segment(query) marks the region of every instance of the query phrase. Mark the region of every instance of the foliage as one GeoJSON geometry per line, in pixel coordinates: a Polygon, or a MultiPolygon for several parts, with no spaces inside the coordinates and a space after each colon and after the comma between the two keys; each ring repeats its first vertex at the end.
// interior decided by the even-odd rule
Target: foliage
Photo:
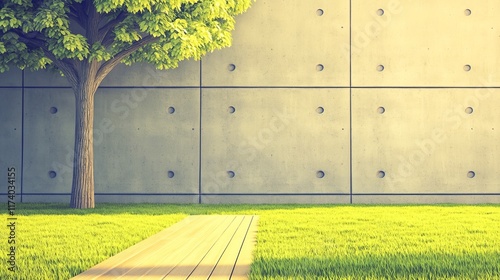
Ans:
{"type": "Polygon", "coordinates": [[[8,70],[10,65],[36,70],[49,67],[55,67],[64,72],[83,60],[103,62],[117,60],[130,64],[141,61],[151,63],[161,70],[177,67],[179,61],[190,58],[200,59],[203,54],[231,45],[231,32],[234,28],[234,16],[243,12],[250,6],[250,0],[81,0],[3,0],[0,5],[0,72],[8,70]]]}
{"type": "MultiPolygon", "coordinates": [[[[61,204],[22,204],[18,209],[19,265],[21,270],[17,272],[18,279],[65,279],[80,272],[188,215],[201,214],[255,214],[260,216],[257,239],[250,279],[500,279],[500,207],[496,205],[464,206],[326,206],[304,205],[172,205],[150,204],[129,205],[101,204],[95,209],[76,210],[67,208],[61,204]],[[35,271],[40,278],[33,277],[35,271]]],[[[8,271],[1,269],[0,279],[9,279],[8,271]]]]}

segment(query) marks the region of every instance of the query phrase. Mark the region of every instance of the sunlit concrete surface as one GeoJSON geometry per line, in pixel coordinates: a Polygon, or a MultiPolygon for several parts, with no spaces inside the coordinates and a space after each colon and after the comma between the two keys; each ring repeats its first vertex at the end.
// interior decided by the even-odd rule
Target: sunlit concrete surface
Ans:
{"type": "Polygon", "coordinates": [[[498,136],[498,129],[500,122],[500,115],[496,109],[500,103],[500,91],[496,89],[354,89],[352,94],[353,136],[353,170],[353,193],[401,193],[405,194],[420,193],[464,194],[469,193],[499,193],[500,172],[498,136]]]}
{"type": "Polygon", "coordinates": [[[349,86],[349,0],[329,1],[325,0],[313,1],[290,1],[258,0],[247,12],[237,17],[236,31],[234,34],[233,47],[216,52],[207,56],[203,61],[203,86],[250,86],[254,87],[267,86],[349,86]]]}
{"type": "Polygon", "coordinates": [[[500,60],[499,47],[500,23],[497,19],[500,8],[498,1],[488,0],[479,2],[461,1],[435,1],[388,0],[384,1],[352,1],[352,86],[444,86],[448,87],[465,86],[500,86],[500,60]]]}

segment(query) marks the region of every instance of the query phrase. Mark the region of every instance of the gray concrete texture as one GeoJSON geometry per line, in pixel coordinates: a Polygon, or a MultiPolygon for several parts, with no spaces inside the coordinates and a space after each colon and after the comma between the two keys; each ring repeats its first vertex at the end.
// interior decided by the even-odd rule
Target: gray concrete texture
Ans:
{"type": "Polygon", "coordinates": [[[163,89],[116,89],[107,88],[99,90],[96,101],[96,124],[94,142],[96,156],[95,161],[96,193],[176,193],[197,194],[199,181],[199,105],[199,89],[181,89],[177,88],[163,89]]]}
{"type": "MultiPolygon", "coordinates": [[[[500,24],[496,16],[500,9],[500,2],[491,0],[472,3],[452,0],[419,2],[407,0],[361,1],[310,1],[258,0],[248,12],[238,17],[232,47],[209,54],[201,62],[185,61],[175,70],[159,71],[148,65],[120,66],[106,78],[97,94],[95,112],[95,177],[97,202],[213,203],[500,203],[500,160],[499,135],[500,75],[500,24]]],[[[74,127],[74,98],[65,79],[54,73],[13,70],[0,76],[0,151],[5,180],[8,166],[16,166],[19,198],[26,202],[68,202],[71,186],[74,127]]],[[[0,202],[8,198],[2,189],[0,202]]]]}
{"type": "Polygon", "coordinates": [[[498,126],[500,122],[500,115],[496,109],[500,103],[500,91],[496,89],[353,89],[352,95],[353,117],[352,121],[353,133],[352,155],[353,191],[357,193],[498,193],[500,180],[499,163],[498,126]],[[382,179],[379,173],[382,171],[386,174],[382,179]]]}
{"type": "Polygon", "coordinates": [[[349,194],[349,89],[206,89],[203,94],[202,170],[203,193],[306,193],[310,194],[325,193],[349,194]]]}
{"type": "MultiPolygon", "coordinates": [[[[0,97],[1,103],[0,108],[0,169],[2,170],[3,178],[3,187],[0,193],[2,193],[0,201],[7,201],[7,189],[8,173],[14,173],[16,191],[21,192],[22,161],[22,89],[18,88],[9,88],[11,89],[0,88],[0,97]]],[[[20,197],[16,197],[16,201],[20,201],[20,197]]],[[[19,72],[13,76],[18,76],[19,72]]]]}

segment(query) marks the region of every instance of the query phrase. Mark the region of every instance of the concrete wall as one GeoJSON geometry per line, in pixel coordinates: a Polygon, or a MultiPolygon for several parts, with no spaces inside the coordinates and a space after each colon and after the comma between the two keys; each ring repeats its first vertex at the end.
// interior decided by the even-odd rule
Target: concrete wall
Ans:
{"type": "MultiPolygon", "coordinates": [[[[500,10],[498,1],[417,1],[403,0],[365,1],[310,1],[258,0],[250,10],[238,18],[232,47],[209,55],[200,62],[186,61],[176,70],[158,71],[147,65],[121,66],[106,79],[97,94],[95,129],[96,202],[241,203],[500,203],[500,113],[500,23],[496,16],[500,10]]],[[[12,71],[0,76],[1,119],[0,126],[0,163],[6,181],[6,167],[16,166],[19,198],[26,202],[43,201],[68,202],[71,188],[74,109],[74,98],[64,78],[50,73],[12,71]]],[[[7,200],[2,190],[1,201],[7,200]]]]}

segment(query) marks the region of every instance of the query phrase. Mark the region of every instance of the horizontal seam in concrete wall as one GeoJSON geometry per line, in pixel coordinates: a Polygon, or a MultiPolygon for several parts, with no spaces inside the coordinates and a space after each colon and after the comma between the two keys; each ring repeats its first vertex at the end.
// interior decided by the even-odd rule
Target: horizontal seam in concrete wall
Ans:
{"type": "Polygon", "coordinates": [[[284,86],[203,86],[200,88],[205,89],[348,89],[351,87],[347,86],[288,86],[282,85],[284,86]]]}
{"type": "Polygon", "coordinates": [[[500,193],[353,193],[353,196],[495,196],[500,195],[500,193]]]}
{"type": "Polygon", "coordinates": [[[103,87],[99,87],[99,89],[199,89],[199,86],[101,86],[103,87]]]}
{"type": "MultiPolygon", "coordinates": [[[[199,89],[199,86],[102,86],[98,88],[101,89],[199,89]]],[[[23,88],[27,89],[72,89],[71,87],[67,86],[26,86],[23,88]]],[[[23,87],[16,87],[18,88],[22,88],[23,87]]]]}
{"type": "MultiPolygon", "coordinates": [[[[198,193],[95,193],[96,196],[101,195],[105,195],[103,196],[110,195],[127,195],[125,196],[134,195],[142,195],[151,196],[155,195],[170,196],[177,196],[194,195],[198,196],[198,193]]],[[[55,195],[71,195],[71,193],[23,193],[23,195],[34,195],[38,196],[55,195]]],[[[6,195],[6,194],[7,193],[3,194],[6,195]]],[[[0,194],[0,195],[4,195],[2,194],[0,194]]]]}
{"type": "Polygon", "coordinates": [[[351,194],[349,193],[203,193],[200,195],[209,196],[254,196],[252,195],[259,196],[314,196],[321,195],[334,196],[332,195],[339,196],[348,196],[351,194]]]}
{"type": "Polygon", "coordinates": [[[476,86],[353,86],[350,88],[357,89],[500,89],[500,87],[496,86],[482,86],[484,87],[476,86]]]}
{"type": "Polygon", "coordinates": [[[68,86],[25,86],[22,88],[29,89],[72,89],[72,87],[68,86]]]}
{"type": "MultiPolygon", "coordinates": [[[[201,86],[203,87],[197,86],[103,86],[98,89],[200,89],[198,88],[207,89],[352,89],[423,89],[500,89],[498,86],[459,86],[461,87],[453,86],[351,86],[353,87],[345,86],[201,86]]],[[[26,87],[18,86],[0,86],[0,89],[23,89],[21,88],[30,89],[73,89],[68,86],[24,86],[26,87]]]]}
{"type": "MultiPolygon", "coordinates": [[[[226,196],[241,195],[249,195],[270,196],[303,196],[326,195],[341,195],[346,196],[351,194],[347,193],[201,193],[201,195],[213,196],[222,195],[226,196]]],[[[95,193],[96,197],[98,195],[172,195],[176,196],[181,195],[199,195],[199,193],[95,193]]],[[[70,193],[23,193],[23,195],[70,195],[70,193]]]]}
{"type": "MultiPolygon", "coordinates": [[[[367,193],[365,194],[353,193],[352,196],[500,196],[500,193],[367,193]]],[[[348,196],[352,194],[348,193],[201,193],[201,195],[206,196],[276,196],[315,196],[319,195],[334,196],[348,196]]],[[[197,193],[95,193],[96,196],[100,195],[105,196],[117,195],[130,196],[137,195],[152,196],[156,195],[167,196],[184,196],[189,195],[196,196],[200,195],[197,193]]],[[[34,195],[38,196],[57,195],[72,195],[69,193],[23,193],[23,195],[34,195]]],[[[0,193],[0,195],[7,195],[7,193],[0,193]]]]}

